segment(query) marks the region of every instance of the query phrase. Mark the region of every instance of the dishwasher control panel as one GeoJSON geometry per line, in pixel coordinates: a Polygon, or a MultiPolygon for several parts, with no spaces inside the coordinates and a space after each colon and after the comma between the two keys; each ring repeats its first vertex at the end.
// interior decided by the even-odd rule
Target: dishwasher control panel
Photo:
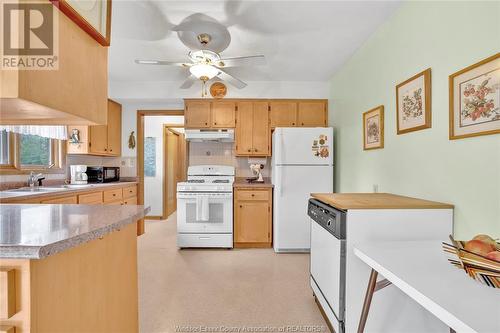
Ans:
{"type": "Polygon", "coordinates": [[[314,221],[320,225],[334,236],[339,239],[346,239],[346,212],[338,210],[315,199],[310,199],[308,203],[308,214],[312,219],[314,221]]]}

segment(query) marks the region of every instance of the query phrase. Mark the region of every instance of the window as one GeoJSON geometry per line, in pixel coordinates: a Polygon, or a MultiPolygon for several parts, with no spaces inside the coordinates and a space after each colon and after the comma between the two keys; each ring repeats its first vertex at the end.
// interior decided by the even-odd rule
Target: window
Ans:
{"type": "Polygon", "coordinates": [[[48,172],[49,168],[53,173],[64,173],[65,141],[47,138],[36,135],[21,134],[17,134],[3,130],[0,133],[0,173],[7,174],[13,174],[28,173],[32,171],[48,172]]]}
{"type": "Polygon", "coordinates": [[[9,134],[7,131],[3,130],[1,131],[0,132],[0,165],[9,165],[10,163],[9,148],[9,134]]]}
{"type": "Polygon", "coordinates": [[[49,166],[51,163],[51,139],[38,136],[34,135],[30,135],[20,134],[20,142],[19,146],[20,150],[20,162],[21,166],[49,166]]]}

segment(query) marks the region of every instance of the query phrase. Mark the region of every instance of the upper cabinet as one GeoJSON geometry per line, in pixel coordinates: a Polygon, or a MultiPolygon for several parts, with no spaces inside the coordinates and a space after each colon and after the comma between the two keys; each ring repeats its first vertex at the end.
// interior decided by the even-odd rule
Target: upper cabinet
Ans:
{"type": "Polygon", "coordinates": [[[318,101],[299,101],[298,104],[297,122],[298,126],[305,127],[320,127],[327,126],[327,112],[328,114],[327,101],[320,100],[318,101]]]}
{"type": "Polygon", "coordinates": [[[235,117],[236,103],[233,101],[207,100],[185,100],[185,124],[186,128],[235,128],[235,117]]]}
{"type": "Polygon", "coordinates": [[[185,128],[209,128],[211,123],[211,101],[200,101],[197,100],[193,101],[185,101],[185,128]]]}
{"type": "Polygon", "coordinates": [[[327,115],[328,111],[327,104],[327,100],[276,100],[270,102],[270,123],[272,128],[279,127],[318,127],[327,126],[327,115]]]}
{"type": "Polygon", "coordinates": [[[68,130],[70,138],[74,131],[78,131],[80,141],[77,144],[68,139],[67,146],[67,154],[74,154],[98,155],[103,156],[121,156],[121,105],[111,100],[108,100],[107,115],[108,121],[108,125],[80,126],[69,126],[68,130]]]}
{"type": "Polygon", "coordinates": [[[106,124],[106,110],[108,92],[107,88],[108,82],[108,49],[97,42],[65,15],[59,13],[58,64],[58,70],[0,70],[0,124],[58,124],[79,125],[106,124]]]}
{"type": "Polygon", "coordinates": [[[270,141],[270,131],[268,117],[268,102],[260,101],[237,101],[236,127],[236,131],[235,135],[236,139],[236,156],[271,156],[270,141]]]}
{"type": "Polygon", "coordinates": [[[270,115],[269,113],[271,128],[279,127],[292,127],[296,126],[297,122],[297,101],[272,101],[269,103],[270,109],[270,115]]]}

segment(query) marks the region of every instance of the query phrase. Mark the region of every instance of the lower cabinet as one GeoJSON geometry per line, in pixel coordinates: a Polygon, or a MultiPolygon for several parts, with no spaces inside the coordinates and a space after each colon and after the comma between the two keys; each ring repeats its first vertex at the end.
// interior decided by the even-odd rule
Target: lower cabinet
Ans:
{"type": "Polygon", "coordinates": [[[260,189],[250,188],[235,188],[234,215],[234,247],[271,247],[272,243],[272,188],[264,188],[260,189]]]}
{"type": "MultiPolygon", "coordinates": [[[[137,197],[137,185],[128,185],[130,186],[115,187],[102,191],[91,191],[80,194],[68,195],[54,194],[54,196],[46,197],[43,199],[27,199],[16,201],[10,203],[23,204],[32,204],[36,203],[47,204],[94,204],[117,205],[137,205],[138,202],[137,197]]],[[[137,236],[144,234],[144,220],[140,219],[137,223],[137,236]]]]}

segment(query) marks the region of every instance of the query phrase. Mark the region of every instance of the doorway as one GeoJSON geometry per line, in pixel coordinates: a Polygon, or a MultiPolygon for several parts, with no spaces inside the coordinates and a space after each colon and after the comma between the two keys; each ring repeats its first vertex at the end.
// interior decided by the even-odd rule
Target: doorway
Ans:
{"type": "Polygon", "coordinates": [[[178,124],[164,124],[164,147],[165,151],[164,156],[165,187],[164,191],[165,195],[164,200],[164,204],[166,207],[166,215],[169,216],[177,210],[176,188],[178,182],[185,181],[187,177],[187,146],[184,134],[184,128],[179,126],[178,124]]]}
{"type": "Polygon", "coordinates": [[[182,171],[175,171],[179,173],[168,182],[168,175],[166,165],[168,158],[172,158],[181,167],[187,165],[185,151],[177,149],[177,153],[172,153],[167,156],[168,150],[166,133],[164,124],[168,128],[174,128],[170,132],[176,137],[169,141],[177,140],[176,146],[180,145],[180,142],[185,142],[183,133],[184,121],[184,114],[183,110],[137,110],[137,175],[139,183],[138,190],[138,203],[144,205],[151,207],[150,213],[146,216],[145,220],[164,220],[168,218],[169,214],[172,210],[167,207],[172,206],[175,212],[175,201],[170,200],[170,206],[166,197],[171,197],[176,194],[170,190],[170,196],[168,196],[168,183],[171,189],[176,187],[177,179],[183,179],[182,171]]]}

